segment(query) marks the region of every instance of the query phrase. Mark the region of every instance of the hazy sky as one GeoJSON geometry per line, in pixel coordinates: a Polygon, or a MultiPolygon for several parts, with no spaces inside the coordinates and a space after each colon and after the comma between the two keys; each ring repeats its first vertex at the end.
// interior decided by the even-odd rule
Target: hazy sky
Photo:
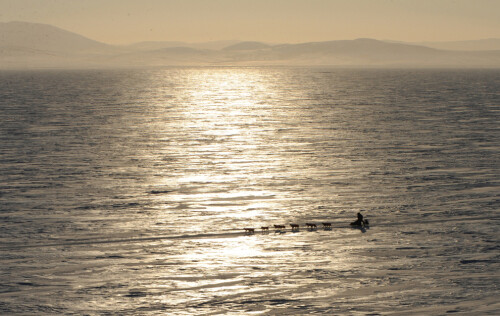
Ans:
{"type": "Polygon", "coordinates": [[[0,0],[0,22],[23,21],[51,24],[103,42],[118,44],[149,40],[166,40],[191,42],[235,39],[274,42],[297,42],[351,39],[362,37],[409,41],[443,41],[491,38],[500,38],[500,0],[0,0]]]}

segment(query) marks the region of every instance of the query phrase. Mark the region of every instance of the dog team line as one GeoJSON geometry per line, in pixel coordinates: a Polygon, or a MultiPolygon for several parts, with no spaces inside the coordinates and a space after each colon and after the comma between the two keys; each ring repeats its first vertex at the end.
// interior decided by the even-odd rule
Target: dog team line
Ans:
{"type": "MultiPolygon", "coordinates": [[[[317,225],[314,223],[307,223],[305,224],[307,228],[312,230],[317,229],[317,225]]],[[[283,225],[273,225],[275,230],[278,231],[285,230],[287,226],[283,225]]],[[[298,231],[301,225],[297,224],[290,224],[291,230],[294,231],[298,231]]],[[[250,234],[256,233],[255,232],[255,228],[250,228],[246,227],[248,228],[244,228],[245,233],[250,234]]],[[[323,228],[326,229],[331,229],[331,226],[332,227],[330,222],[325,222],[321,223],[323,228]]],[[[261,229],[262,232],[266,232],[269,231],[269,226],[262,226],[261,229]]]]}

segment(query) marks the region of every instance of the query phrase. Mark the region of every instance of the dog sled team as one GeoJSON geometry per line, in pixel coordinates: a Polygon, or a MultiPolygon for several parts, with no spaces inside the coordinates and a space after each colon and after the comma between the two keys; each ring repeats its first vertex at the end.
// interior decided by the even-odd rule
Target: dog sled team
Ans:
{"type": "MultiPolygon", "coordinates": [[[[349,224],[354,227],[365,228],[369,226],[368,220],[363,218],[363,216],[359,211],[357,214],[357,220],[349,224]]],[[[305,223],[306,228],[310,230],[317,230],[317,224],[313,223],[305,223]]],[[[321,222],[323,229],[328,230],[332,229],[332,224],[329,222],[321,222]]],[[[286,229],[286,225],[273,225],[275,231],[282,231],[286,229]]],[[[301,225],[297,224],[290,224],[291,230],[294,231],[298,231],[301,225]]],[[[255,233],[255,228],[244,228],[245,233],[250,234],[255,233]]],[[[268,232],[270,227],[268,226],[262,226],[261,229],[262,232],[268,232]]]]}

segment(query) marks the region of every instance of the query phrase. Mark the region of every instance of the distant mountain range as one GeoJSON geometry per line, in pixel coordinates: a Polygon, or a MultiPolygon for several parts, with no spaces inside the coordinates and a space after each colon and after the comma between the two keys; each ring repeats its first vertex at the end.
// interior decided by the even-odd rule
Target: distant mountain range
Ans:
{"type": "Polygon", "coordinates": [[[436,42],[421,42],[416,44],[444,50],[459,50],[468,51],[491,50],[500,50],[500,39],[491,38],[493,39],[486,39],[463,41],[436,42]]]}
{"type": "Polygon", "coordinates": [[[170,42],[144,42],[123,46],[111,45],[92,40],[80,35],[50,25],[20,22],[0,23],[0,69],[15,68],[79,68],[164,66],[175,65],[313,65],[365,67],[473,67],[500,68],[500,39],[490,39],[474,41],[408,43],[362,39],[292,44],[272,44],[257,42],[223,41],[200,43],[170,42]]]}

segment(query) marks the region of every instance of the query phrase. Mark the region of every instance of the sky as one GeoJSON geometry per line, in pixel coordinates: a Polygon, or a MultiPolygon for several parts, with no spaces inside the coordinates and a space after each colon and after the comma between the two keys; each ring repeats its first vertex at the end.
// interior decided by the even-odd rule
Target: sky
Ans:
{"type": "Polygon", "coordinates": [[[125,44],[143,41],[172,41],[199,42],[223,40],[237,40],[260,41],[272,43],[290,43],[367,38],[413,42],[428,41],[449,41],[494,38],[500,38],[500,0],[0,0],[0,22],[20,21],[50,24],[85,36],[92,39],[112,44],[125,44]]]}

